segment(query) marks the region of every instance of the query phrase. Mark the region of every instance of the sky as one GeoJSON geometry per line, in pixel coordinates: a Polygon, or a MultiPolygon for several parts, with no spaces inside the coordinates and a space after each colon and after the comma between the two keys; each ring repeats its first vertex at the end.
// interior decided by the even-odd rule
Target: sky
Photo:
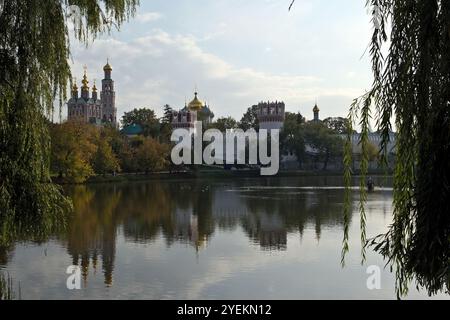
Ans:
{"type": "Polygon", "coordinates": [[[158,116],[162,116],[164,104],[168,104],[177,110],[193,99],[194,91],[198,91],[200,100],[207,102],[217,117],[231,116],[239,120],[247,108],[261,101],[284,101],[288,112],[301,112],[308,120],[313,117],[312,109],[316,101],[321,111],[321,119],[332,116],[346,116],[352,100],[369,89],[372,81],[370,59],[366,50],[371,34],[370,18],[365,7],[365,0],[297,0],[289,13],[288,8],[291,0],[142,0],[136,16],[117,31],[99,38],[87,46],[73,41],[71,47],[72,54],[71,63],[73,75],[80,81],[83,74],[83,65],[87,66],[89,80],[97,79],[97,88],[103,78],[103,68],[108,58],[112,66],[116,89],[116,101],[119,119],[126,112],[136,108],[145,107],[154,109],[158,116]]]}

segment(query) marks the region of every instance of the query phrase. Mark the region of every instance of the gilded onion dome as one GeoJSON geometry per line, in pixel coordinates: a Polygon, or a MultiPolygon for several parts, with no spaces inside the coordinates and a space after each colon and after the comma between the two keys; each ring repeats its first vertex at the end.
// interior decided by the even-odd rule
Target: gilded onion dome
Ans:
{"type": "Polygon", "coordinates": [[[73,83],[72,90],[72,92],[77,92],[78,91],[78,87],[76,83],[76,78],[73,83]]]}
{"type": "Polygon", "coordinates": [[[314,113],[316,113],[320,112],[320,110],[317,105],[316,103],[313,110],[314,113]]]}
{"type": "Polygon", "coordinates": [[[191,111],[200,111],[203,107],[203,102],[199,100],[197,96],[198,94],[199,93],[195,92],[195,96],[193,100],[189,103],[188,108],[191,111]]]}
{"type": "Polygon", "coordinates": [[[106,71],[112,71],[112,68],[110,64],[109,65],[109,60],[105,66],[104,66],[103,70],[106,71]]]}
{"type": "Polygon", "coordinates": [[[87,72],[85,71],[82,82],[83,86],[82,85],[82,90],[89,90],[89,85],[88,87],[89,82],[87,78],[87,72]]]}

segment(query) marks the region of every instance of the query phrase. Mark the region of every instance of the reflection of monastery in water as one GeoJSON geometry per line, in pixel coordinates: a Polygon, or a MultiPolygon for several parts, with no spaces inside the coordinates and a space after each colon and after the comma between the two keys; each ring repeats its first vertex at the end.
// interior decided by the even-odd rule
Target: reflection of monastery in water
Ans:
{"type": "Polygon", "coordinates": [[[176,245],[187,245],[192,247],[194,252],[205,248],[216,231],[223,230],[230,232],[244,232],[251,242],[259,246],[261,250],[285,250],[288,245],[289,234],[303,235],[305,228],[315,233],[319,241],[322,226],[333,226],[343,223],[340,204],[332,197],[343,196],[326,190],[313,192],[307,189],[285,189],[283,179],[278,179],[266,188],[264,180],[258,180],[259,187],[254,187],[254,183],[248,182],[243,185],[230,182],[225,185],[204,181],[196,181],[177,183],[154,182],[122,186],[118,188],[110,185],[100,188],[77,187],[73,194],[76,213],[66,240],[67,250],[71,256],[73,264],[81,266],[85,281],[94,276],[101,267],[105,285],[113,285],[115,260],[119,253],[116,246],[118,241],[134,242],[138,245],[151,243],[157,239],[165,241],[169,247],[176,245]]]}

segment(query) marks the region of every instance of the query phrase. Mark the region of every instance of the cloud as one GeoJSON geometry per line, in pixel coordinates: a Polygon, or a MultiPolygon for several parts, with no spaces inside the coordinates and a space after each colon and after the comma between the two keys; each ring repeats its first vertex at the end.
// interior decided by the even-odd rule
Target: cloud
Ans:
{"type": "Polygon", "coordinates": [[[141,13],[137,15],[136,20],[141,23],[146,23],[156,21],[162,18],[162,14],[158,12],[144,12],[146,13],[141,13]]]}
{"type": "Polygon", "coordinates": [[[333,115],[343,115],[354,97],[360,94],[358,88],[328,87],[321,78],[309,75],[295,74],[275,74],[248,68],[236,67],[221,58],[202,49],[198,40],[191,36],[169,34],[161,30],[153,30],[147,35],[127,41],[122,41],[115,39],[100,39],[87,49],[83,46],[76,46],[73,50],[74,61],[73,68],[74,75],[80,77],[83,65],[87,63],[90,78],[102,79],[102,67],[108,56],[113,67],[113,77],[116,81],[117,101],[119,117],[126,111],[136,107],[151,107],[161,116],[163,104],[169,104],[176,109],[182,108],[186,100],[192,99],[194,90],[198,88],[200,98],[210,104],[216,116],[232,116],[239,120],[248,107],[261,101],[274,100],[285,101],[289,111],[300,111],[309,118],[314,100],[319,99],[324,116],[333,115]]]}

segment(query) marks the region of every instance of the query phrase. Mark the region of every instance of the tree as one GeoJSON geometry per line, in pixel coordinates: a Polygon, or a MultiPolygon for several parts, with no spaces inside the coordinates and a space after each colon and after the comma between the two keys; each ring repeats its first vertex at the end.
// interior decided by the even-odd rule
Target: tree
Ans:
{"type": "Polygon", "coordinates": [[[149,137],[149,136],[155,138],[158,136],[160,129],[160,124],[158,119],[154,111],[150,109],[146,108],[142,108],[138,109],[135,109],[129,112],[125,113],[122,119],[122,124],[124,127],[134,125],[139,125],[143,128],[144,136],[149,137]]]}
{"type": "Polygon", "coordinates": [[[173,110],[170,105],[166,104],[164,107],[164,113],[163,117],[161,121],[162,124],[171,124],[173,119],[173,110]]]}
{"type": "Polygon", "coordinates": [[[338,134],[347,134],[348,130],[349,130],[350,126],[349,122],[347,118],[337,117],[330,117],[323,120],[324,124],[335,133],[338,134]]]}
{"type": "Polygon", "coordinates": [[[286,112],[285,115],[285,124],[288,123],[293,123],[299,125],[303,124],[307,121],[306,120],[300,112],[296,113],[286,112]]]}
{"type": "Polygon", "coordinates": [[[305,119],[300,113],[294,114],[295,113],[286,112],[285,117],[285,122],[283,128],[280,133],[281,152],[286,155],[291,153],[295,154],[298,160],[300,167],[304,159],[305,152],[305,148],[304,127],[305,119]]]}
{"type": "Polygon", "coordinates": [[[51,166],[53,171],[59,174],[59,177],[64,179],[69,182],[76,183],[82,183],[95,173],[91,164],[98,147],[96,145],[99,138],[99,129],[89,124],[73,121],[52,125],[51,132],[51,166]]]}
{"type": "Polygon", "coordinates": [[[97,150],[93,158],[93,166],[95,173],[99,174],[114,173],[120,170],[119,162],[115,153],[114,153],[109,140],[107,137],[104,136],[99,139],[97,146],[97,150]]]}
{"type": "MultiPolygon", "coordinates": [[[[450,291],[450,274],[449,270],[450,252],[450,187],[450,162],[448,158],[450,151],[450,2],[434,0],[404,1],[387,1],[369,0],[366,5],[372,10],[374,28],[370,46],[374,79],[372,87],[367,93],[355,100],[351,107],[349,117],[352,126],[358,117],[362,132],[361,143],[363,154],[360,198],[362,239],[363,247],[370,244],[387,259],[396,272],[396,289],[399,296],[407,293],[409,283],[414,279],[432,295],[442,290],[450,291]],[[365,183],[369,159],[369,121],[373,116],[382,137],[380,158],[386,167],[389,139],[392,128],[391,119],[395,119],[397,132],[396,163],[394,175],[394,199],[393,222],[387,233],[367,242],[365,232],[366,223],[364,205],[366,200],[365,183]]],[[[345,164],[346,168],[345,178],[347,186],[345,212],[345,231],[343,257],[348,250],[348,231],[351,208],[351,144],[349,139],[346,144],[345,164]]]]}
{"type": "Polygon", "coordinates": [[[305,143],[311,147],[318,153],[318,157],[322,158],[324,163],[323,170],[327,170],[329,162],[331,158],[336,157],[342,154],[343,150],[343,140],[338,136],[322,122],[317,123],[313,122],[310,122],[304,125],[304,131],[305,143]]]}
{"type": "Polygon", "coordinates": [[[141,145],[137,148],[136,153],[136,157],[139,169],[145,173],[157,171],[164,169],[168,163],[167,160],[169,154],[169,150],[168,145],[160,144],[155,140],[151,138],[144,138],[141,145]]]}
{"type": "MultiPolygon", "coordinates": [[[[122,171],[129,173],[133,173],[138,171],[138,166],[136,156],[136,148],[132,146],[131,142],[128,138],[124,137],[122,143],[123,141],[122,146],[119,152],[120,153],[117,153],[120,166],[122,171]]],[[[138,138],[133,138],[136,139],[140,139],[138,138]]]]}
{"type": "Polygon", "coordinates": [[[217,119],[217,121],[211,124],[210,124],[209,128],[214,128],[219,130],[222,132],[226,132],[226,130],[230,129],[234,129],[238,128],[238,126],[237,122],[234,118],[230,117],[224,117],[217,119]]]}
{"type": "Polygon", "coordinates": [[[173,129],[172,125],[173,115],[173,110],[170,106],[166,104],[164,107],[164,115],[162,119],[161,120],[160,141],[165,143],[169,143],[173,129]]]}
{"type": "Polygon", "coordinates": [[[247,130],[252,128],[256,130],[257,132],[259,129],[259,121],[257,115],[257,111],[258,107],[259,106],[255,105],[250,108],[248,108],[247,112],[244,114],[241,120],[238,125],[242,130],[247,131],[247,130]]]}
{"type": "MultiPolygon", "coordinates": [[[[60,109],[66,99],[67,84],[70,77],[70,68],[68,63],[70,55],[70,41],[66,11],[67,1],[27,0],[20,1],[4,0],[0,20],[0,183],[1,229],[17,235],[23,232],[30,235],[28,220],[38,234],[46,234],[50,230],[64,224],[63,214],[69,211],[71,206],[70,201],[62,195],[59,188],[50,182],[50,151],[49,134],[45,117],[53,115],[55,98],[59,97],[60,109]],[[22,223],[18,224],[18,218],[22,223]]],[[[108,31],[112,24],[118,27],[134,14],[138,0],[76,1],[80,11],[80,24],[76,23],[75,37],[86,43],[99,34],[108,31]]]]}

